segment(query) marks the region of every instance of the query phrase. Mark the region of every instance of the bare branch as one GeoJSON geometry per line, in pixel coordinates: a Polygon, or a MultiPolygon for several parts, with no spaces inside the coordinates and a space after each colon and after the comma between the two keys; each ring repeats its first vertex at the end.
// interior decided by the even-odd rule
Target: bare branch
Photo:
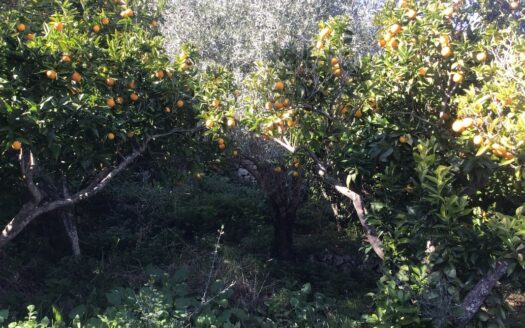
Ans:
{"type": "MultiPolygon", "coordinates": [[[[116,166],[111,169],[105,169],[98,175],[94,179],[88,186],[69,197],[41,204],[42,198],[32,179],[32,174],[35,160],[31,156],[21,155],[23,159],[23,172],[25,172],[25,178],[29,188],[33,188],[32,193],[37,191],[37,196],[40,195],[38,202],[30,202],[24,205],[20,211],[15,216],[4,228],[0,235],[0,249],[13,239],[30,223],[38,217],[46,213],[68,206],[73,205],[81,201],[92,197],[104,189],[109,184],[111,180],[125,169],[145,152],[150,141],[154,139],[164,137],[178,133],[184,133],[197,131],[202,128],[200,125],[195,128],[189,129],[173,129],[165,133],[154,135],[147,138],[141,146],[126,157],[116,166]]],[[[25,153],[30,154],[30,152],[25,153]]]]}

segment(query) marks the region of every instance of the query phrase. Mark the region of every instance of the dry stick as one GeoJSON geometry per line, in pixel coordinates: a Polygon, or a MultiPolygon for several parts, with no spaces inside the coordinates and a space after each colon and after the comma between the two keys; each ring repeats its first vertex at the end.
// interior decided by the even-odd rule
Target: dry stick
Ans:
{"type": "Polygon", "coordinates": [[[202,304],[208,303],[206,299],[208,290],[211,283],[211,279],[213,275],[215,268],[215,264],[217,260],[218,256],[218,250],[220,246],[220,244],[221,238],[224,233],[224,225],[221,225],[215,246],[214,252],[213,253],[213,257],[210,269],[205,287],[201,301],[201,305],[202,304]]]}
{"type": "Polygon", "coordinates": [[[165,133],[154,135],[147,137],[142,146],[137,148],[121,162],[111,170],[110,169],[104,170],[95,178],[93,182],[83,189],[69,197],[41,204],[42,196],[33,179],[33,174],[36,166],[32,153],[28,150],[22,149],[20,157],[21,167],[27,187],[33,196],[34,200],[23,205],[22,208],[4,228],[0,235],[0,249],[13,239],[30,223],[38,217],[46,213],[68,206],[73,205],[83,200],[90,198],[105,188],[111,180],[125,169],[136,159],[145,152],[150,141],[177,133],[181,133],[194,132],[199,130],[203,127],[199,124],[196,128],[188,129],[173,129],[165,133]]]}

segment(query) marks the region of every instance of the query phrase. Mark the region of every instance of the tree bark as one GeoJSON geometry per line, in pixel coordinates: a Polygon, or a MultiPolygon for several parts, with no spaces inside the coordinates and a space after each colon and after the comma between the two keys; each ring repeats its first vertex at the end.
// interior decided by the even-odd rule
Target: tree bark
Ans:
{"type": "Polygon", "coordinates": [[[509,264],[507,261],[498,261],[493,269],[488,272],[464,298],[461,304],[461,308],[463,312],[455,321],[456,327],[463,328],[472,320],[493,289],[506,272],[508,268],[509,264]]]}
{"type": "Polygon", "coordinates": [[[293,229],[295,218],[295,213],[290,213],[283,208],[279,209],[274,209],[274,241],[273,250],[276,257],[282,259],[288,259],[292,258],[293,254],[293,229]]]}

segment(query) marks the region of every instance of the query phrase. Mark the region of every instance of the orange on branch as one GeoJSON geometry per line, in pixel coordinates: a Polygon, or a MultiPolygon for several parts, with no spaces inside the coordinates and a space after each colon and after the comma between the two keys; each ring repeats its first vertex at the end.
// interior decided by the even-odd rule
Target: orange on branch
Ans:
{"type": "Polygon", "coordinates": [[[107,139],[110,141],[114,140],[116,136],[115,135],[114,133],[110,132],[107,134],[107,139]]]}
{"type": "Polygon", "coordinates": [[[464,74],[461,72],[457,72],[453,74],[452,78],[454,82],[459,84],[463,82],[464,80],[464,74]]]}
{"type": "Polygon", "coordinates": [[[18,32],[24,32],[26,29],[26,25],[22,23],[20,23],[16,25],[16,28],[18,32]]]}
{"type": "Polygon", "coordinates": [[[230,128],[234,128],[236,126],[236,122],[234,118],[228,118],[227,121],[227,126],[230,128]]]}
{"type": "Polygon", "coordinates": [[[109,77],[111,78],[107,78],[106,81],[106,85],[110,87],[112,87],[115,85],[116,81],[113,78],[109,77]]]}
{"type": "Polygon", "coordinates": [[[481,52],[476,55],[476,57],[477,61],[482,63],[486,61],[488,57],[486,52],[481,52]]]}
{"type": "Polygon", "coordinates": [[[65,25],[63,22],[55,22],[53,26],[55,30],[59,31],[59,32],[63,30],[65,25]]]}
{"type": "Polygon", "coordinates": [[[284,90],[285,86],[284,82],[280,81],[276,82],[274,86],[274,90],[279,91],[280,91],[284,90]]]}
{"type": "Polygon", "coordinates": [[[106,101],[107,106],[111,108],[115,107],[116,104],[114,98],[110,97],[112,98],[108,98],[106,101]]]}
{"type": "Polygon", "coordinates": [[[22,146],[22,143],[20,141],[16,140],[11,144],[11,148],[16,151],[17,151],[21,150],[22,146]]]}
{"type": "Polygon", "coordinates": [[[130,99],[134,102],[138,100],[139,98],[138,94],[134,93],[133,92],[130,96],[130,99]]]}
{"type": "Polygon", "coordinates": [[[57,72],[54,70],[47,70],[46,73],[47,78],[48,78],[52,80],[56,80],[57,78],[57,72]]]}
{"type": "Polygon", "coordinates": [[[177,108],[183,108],[184,106],[184,101],[180,99],[178,100],[177,100],[176,104],[177,108]]]}
{"type": "Polygon", "coordinates": [[[99,33],[101,29],[100,25],[96,24],[92,27],[93,32],[95,33],[99,33]]]}
{"type": "Polygon", "coordinates": [[[413,20],[416,18],[417,14],[417,13],[414,9],[410,9],[406,11],[405,15],[408,19],[413,20]]]}
{"type": "Polygon", "coordinates": [[[452,129],[453,131],[458,133],[462,132],[465,128],[462,120],[456,120],[452,125],[452,129]]]}
{"type": "Polygon", "coordinates": [[[447,46],[446,46],[441,49],[441,56],[445,58],[449,58],[453,53],[451,48],[447,46]]]}
{"type": "Polygon", "coordinates": [[[393,35],[395,35],[401,32],[402,28],[401,25],[400,25],[396,23],[396,24],[391,25],[389,29],[389,32],[393,35]]]}
{"type": "Polygon", "coordinates": [[[108,25],[110,23],[110,19],[108,17],[104,17],[103,19],[102,17],[101,23],[104,25],[108,25]]]}
{"type": "Polygon", "coordinates": [[[71,80],[72,80],[76,82],[80,82],[82,79],[82,78],[81,74],[75,71],[71,76],[71,80]]]}

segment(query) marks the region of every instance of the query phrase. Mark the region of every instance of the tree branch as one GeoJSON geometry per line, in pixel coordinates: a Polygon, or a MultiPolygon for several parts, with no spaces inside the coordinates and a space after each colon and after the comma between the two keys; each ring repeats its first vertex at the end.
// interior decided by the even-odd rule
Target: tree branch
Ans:
{"type": "Polygon", "coordinates": [[[8,224],[4,228],[0,235],[0,249],[13,239],[30,223],[38,217],[46,213],[68,206],[73,205],[81,201],[92,197],[106,187],[112,179],[125,169],[141,155],[145,152],[150,141],[154,139],[164,137],[178,133],[184,133],[197,131],[202,128],[200,125],[192,129],[173,129],[165,133],[150,136],[146,138],[142,145],[125,158],[114,168],[104,170],[98,175],[94,179],[88,186],[69,197],[41,204],[42,199],[41,195],[33,181],[32,176],[34,165],[34,160],[30,152],[22,152],[31,156],[21,155],[23,166],[23,171],[27,185],[34,197],[40,195],[35,201],[24,204],[22,208],[8,224]]]}
{"type": "Polygon", "coordinates": [[[373,227],[369,225],[366,218],[367,212],[361,195],[347,187],[338,180],[329,175],[326,168],[315,153],[303,147],[296,148],[278,139],[271,139],[292,153],[303,149],[314,161],[319,169],[319,176],[327,183],[333,187],[341,194],[350,199],[356,212],[361,225],[365,232],[368,241],[377,256],[382,260],[384,260],[384,252],[382,247],[382,243],[373,227]]]}
{"type": "Polygon", "coordinates": [[[455,319],[456,327],[461,328],[465,327],[471,321],[487,298],[490,294],[492,290],[507,271],[509,264],[507,261],[502,260],[497,262],[495,267],[487,273],[465,297],[460,305],[464,313],[459,317],[455,319]]]}

